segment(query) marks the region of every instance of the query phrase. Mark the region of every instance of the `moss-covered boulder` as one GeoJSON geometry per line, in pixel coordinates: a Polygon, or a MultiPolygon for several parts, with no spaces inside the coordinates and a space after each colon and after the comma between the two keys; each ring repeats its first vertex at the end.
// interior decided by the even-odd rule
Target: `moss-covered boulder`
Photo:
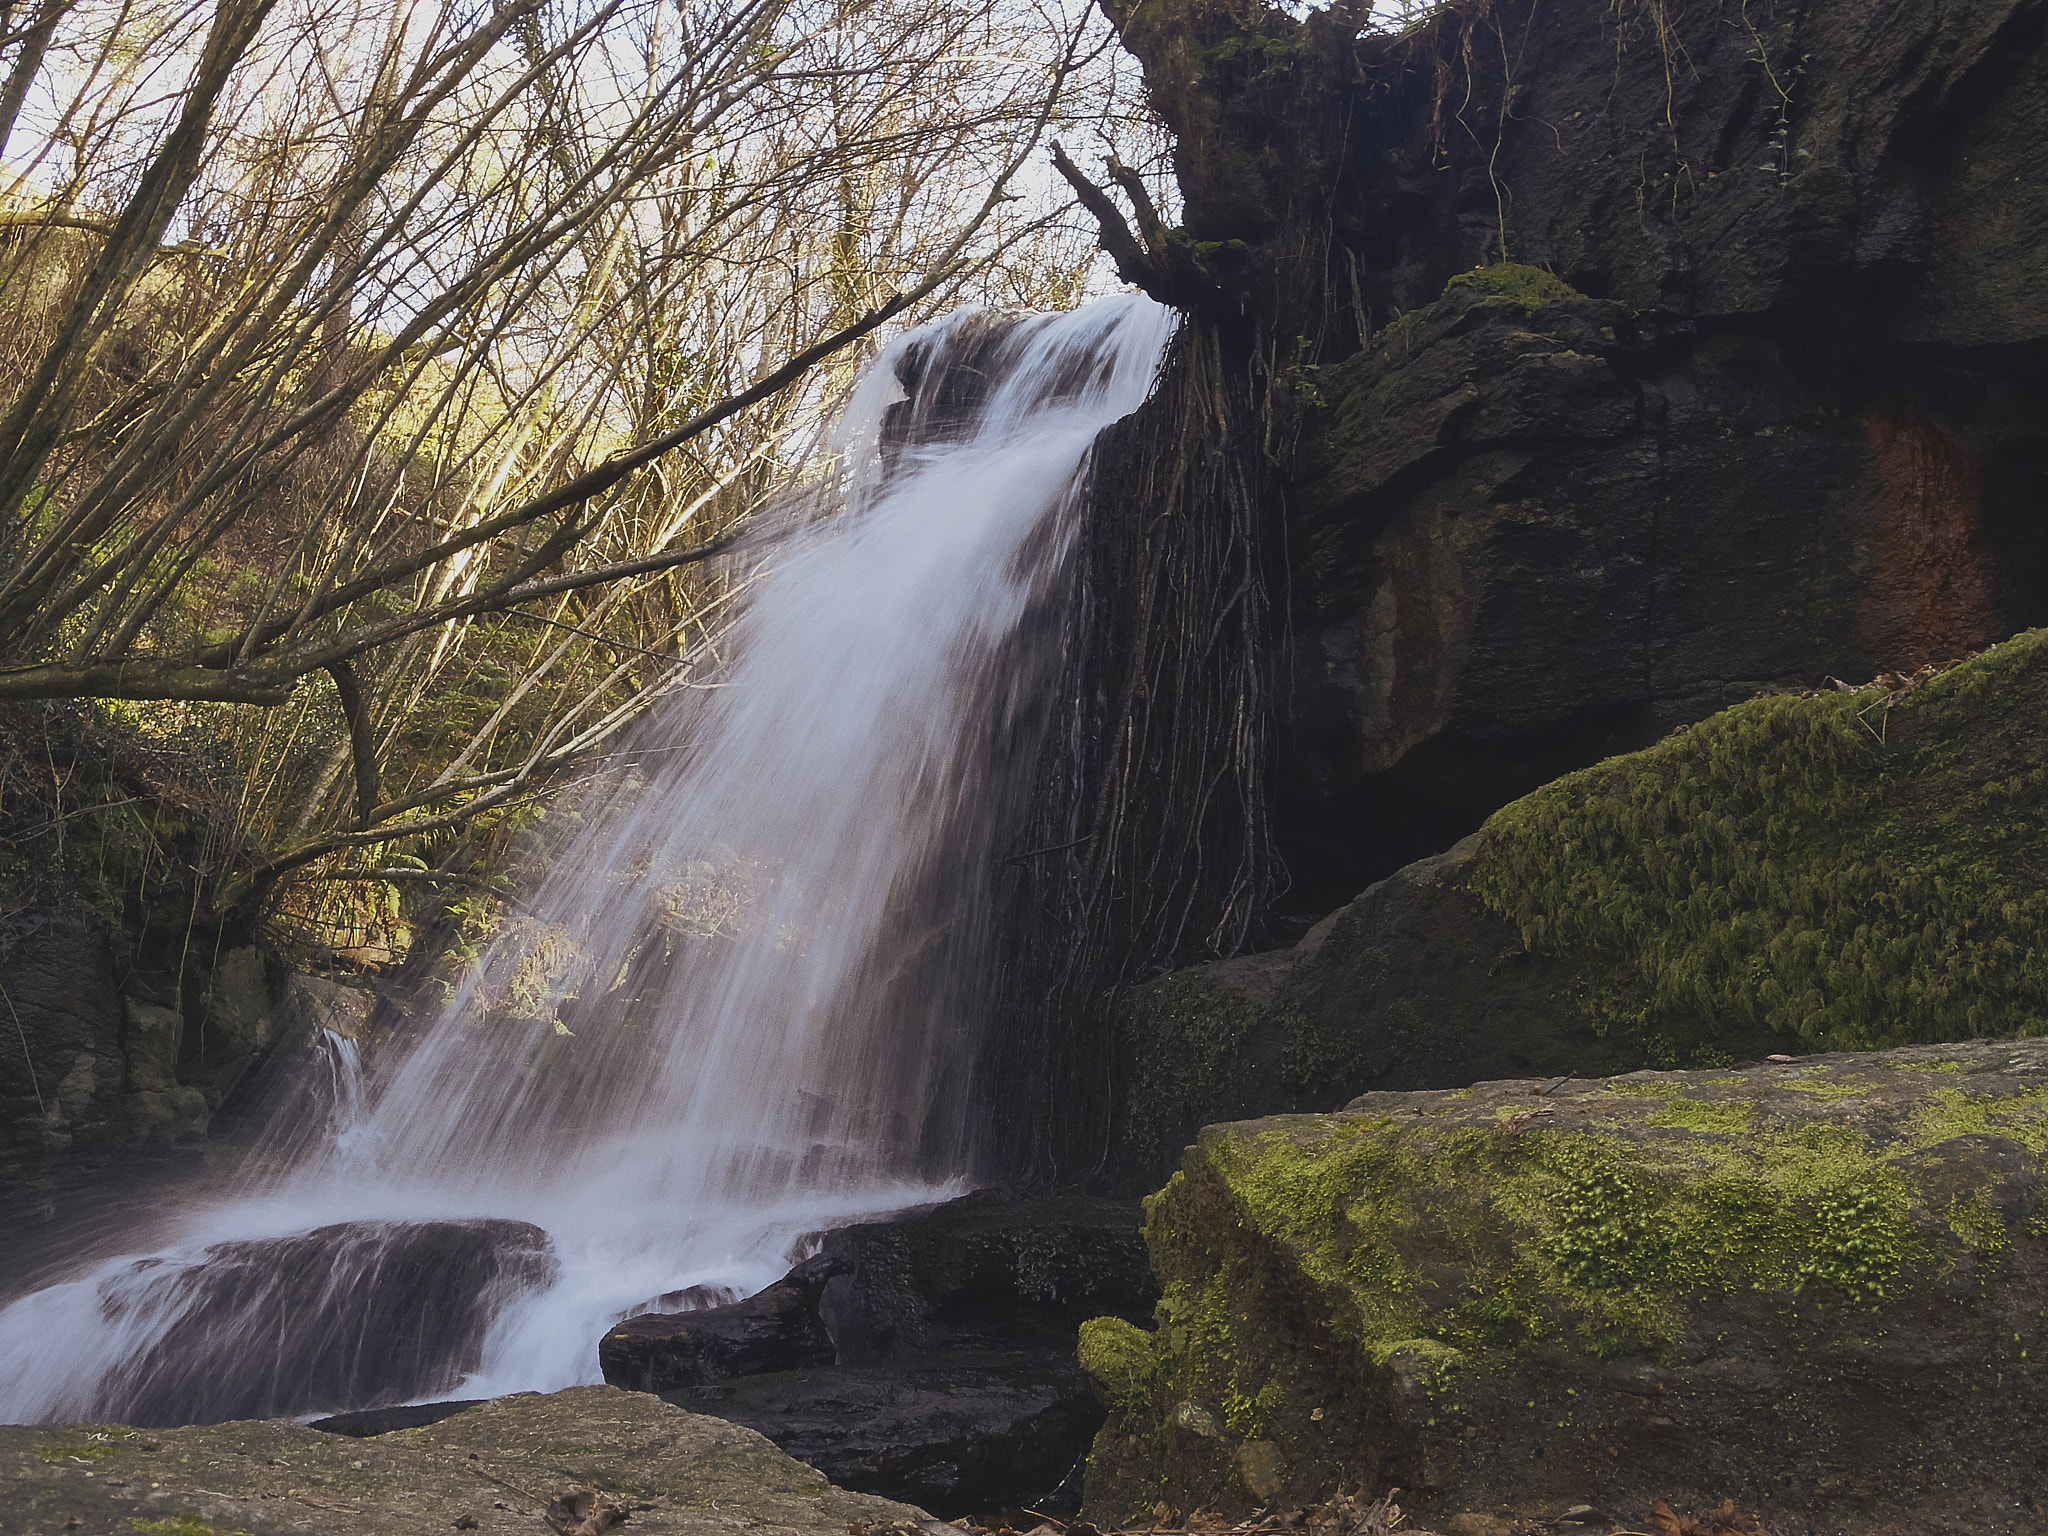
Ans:
{"type": "Polygon", "coordinates": [[[1529,1516],[1587,1503],[1640,1522],[1659,1496],[1683,1508],[1733,1498],[1773,1529],[1862,1529],[1880,1515],[1914,1531],[2037,1531],[2048,1485],[2039,1430],[2048,1402],[2048,1042],[2028,1040],[1786,1059],[1739,1071],[1638,1072],[1601,1082],[1496,1082],[1462,1090],[1365,1095],[1339,1113],[1210,1126],[1148,1209],[1147,1240],[1164,1293],[1153,1332],[1106,1320],[1083,1329],[1081,1351],[1112,1413],[1091,1460],[1089,1513],[1104,1525],[1159,1503],[1242,1512],[1274,1500],[1305,1502],[1358,1479],[1396,1484],[1424,1524],[1507,1508],[1529,1516]]]}
{"type": "Polygon", "coordinates": [[[1758,1026],[1804,1049],[1860,1048],[2048,1030],[2048,956],[2037,943],[2048,918],[2048,631],[2034,630],[1928,679],[1888,677],[1865,688],[1753,698],[1653,747],[1566,777],[1500,811],[1487,823],[1470,887],[1489,909],[1515,922],[1532,951],[1576,958],[1588,992],[1581,1005],[1596,1024],[1697,1041],[1758,1026]]]}
{"type": "Polygon", "coordinates": [[[2048,956],[2036,939],[2048,922],[2048,631],[2030,631],[1948,670],[1841,689],[1753,697],[1656,744],[1565,777],[1501,809],[1472,837],[1373,886],[1288,949],[1189,969],[1131,990],[1118,1013],[1126,1103],[1108,1173],[1113,1184],[1155,1186],[1203,1123],[1332,1106],[1363,1090],[1450,1087],[1516,1074],[1598,1076],[1646,1067],[1723,1066],[1777,1052],[1858,1049],[2048,1031],[2048,956]]]}

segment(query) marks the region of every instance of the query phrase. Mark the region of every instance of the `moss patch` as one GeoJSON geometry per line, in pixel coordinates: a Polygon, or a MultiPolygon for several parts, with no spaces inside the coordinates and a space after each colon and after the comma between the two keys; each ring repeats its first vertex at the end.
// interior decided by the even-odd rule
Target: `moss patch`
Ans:
{"type": "Polygon", "coordinates": [[[1761,1029],[1814,1049],[1870,1049],[1924,1041],[2038,1034],[2048,1029],[2048,951],[2036,942],[2048,915],[2048,634],[2034,630],[1893,699],[1882,690],[1755,698],[1660,744],[1563,779],[1499,811],[1487,824],[1471,887],[1489,908],[1516,923],[1532,951],[1577,959],[1585,977],[1578,1006],[1595,1029],[1685,1041],[1761,1029]]]}
{"type": "MultiPolygon", "coordinates": [[[[1379,1475],[1412,1487],[1449,1475],[1440,1464],[1506,1402],[1546,1382],[1548,1423],[1570,1434],[1586,1383],[1718,1369],[1706,1391],[1722,1392],[1729,1371],[1787,1372],[1796,1359],[1914,1359],[1913,1331],[1942,1325],[1957,1295],[2000,1283],[2031,1227],[2039,1161],[2048,1149],[2048,1047],[1947,1047],[1945,1072],[1871,1055],[1753,1071],[1651,1074],[1539,1096],[1517,1082],[1452,1093],[1370,1094],[1339,1116],[1292,1116],[1207,1128],[1182,1171],[1148,1202],[1147,1242],[1164,1289],[1154,1333],[1104,1321],[1085,1331],[1082,1358],[1110,1403],[1123,1480],[1096,1493],[1145,1505],[1128,1468],[1147,1465],[1176,1504],[1203,1475],[1228,1483],[1228,1452],[1189,1438],[1187,1404],[1213,1415],[1236,1439],[1279,1445],[1301,1497],[1382,1457],[1379,1475]]],[[[2026,1320],[1983,1345],[2021,1360],[2048,1341],[2033,1283],[2014,1270],[2026,1320]]]]}
{"type": "Polygon", "coordinates": [[[43,1460],[54,1463],[70,1460],[91,1461],[103,1460],[118,1454],[118,1447],[105,1443],[93,1441],[47,1444],[37,1447],[37,1453],[43,1460]]]}
{"type": "Polygon", "coordinates": [[[1446,293],[1459,288],[1469,288],[1484,294],[1511,299],[1531,312],[1547,303],[1584,298],[1583,294],[1555,276],[1539,268],[1519,263],[1505,262],[1479,268],[1452,277],[1446,285],[1446,293]]]}
{"type": "Polygon", "coordinates": [[[1129,1080],[1122,1138],[1132,1148],[1147,1149],[1208,1118],[1228,1090],[1239,1044],[1260,1020],[1260,1009],[1249,1000],[1211,981],[1198,971],[1176,973],[1130,995],[1121,1020],[1129,1080]]]}

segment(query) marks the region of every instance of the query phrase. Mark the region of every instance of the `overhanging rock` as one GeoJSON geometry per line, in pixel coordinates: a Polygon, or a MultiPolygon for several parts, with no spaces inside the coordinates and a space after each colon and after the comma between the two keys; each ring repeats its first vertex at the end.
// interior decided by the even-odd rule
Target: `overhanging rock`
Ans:
{"type": "Polygon", "coordinates": [[[1210,1125],[1148,1209],[1147,1240],[1164,1293],[1154,1333],[1106,1318],[1083,1326],[1082,1356],[1112,1408],[1090,1465],[1089,1513],[1107,1526],[1157,1502],[1231,1512],[1310,1501],[1351,1482],[1393,1484],[1423,1526],[1591,1506],[1640,1523],[1658,1497],[1682,1509],[1734,1500],[1774,1530],[1869,1530],[1877,1519],[1920,1532],[2038,1532],[2048,1511],[2048,1188],[2048,1041],[2034,1039],[1819,1056],[1734,1070],[1636,1073],[1599,1082],[1497,1082],[1454,1091],[1368,1094],[1333,1114],[1210,1125]]]}

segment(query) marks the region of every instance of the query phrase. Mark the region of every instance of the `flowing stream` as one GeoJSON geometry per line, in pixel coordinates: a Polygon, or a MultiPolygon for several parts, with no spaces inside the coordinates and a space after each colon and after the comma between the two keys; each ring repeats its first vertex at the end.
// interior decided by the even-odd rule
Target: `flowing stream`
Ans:
{"type": "Polygon", "coordinates": [[[895,342],[858,386],[836,441],[826,517],[811,497],[751,595],[714,685],[683,691],[638,730],[599,783],[552,813],[547,873],[415,1046],[357,1070],[352,1046],[335,1040],[312,1072],[333,1075],[331,1124],[317,1136],[281,1126],[232,1187],[195,1191],[140,1240],[0,1309],[0,1421],[116,1420],[155,1424],[348,1409],[595,1382],[600,1333],[628,1312],[748,1294],[780,1276],[814,1233],[962,1192],[973,1174],[971,1066],[989,989],[989,883],[1030,769],[1059,631],[1060,575],[1080,518],[1070,489],[1093,437],[1145,398],[1173,320],[1170,311],[1127,297],[1052,317],[958,315],[895,342]]]}

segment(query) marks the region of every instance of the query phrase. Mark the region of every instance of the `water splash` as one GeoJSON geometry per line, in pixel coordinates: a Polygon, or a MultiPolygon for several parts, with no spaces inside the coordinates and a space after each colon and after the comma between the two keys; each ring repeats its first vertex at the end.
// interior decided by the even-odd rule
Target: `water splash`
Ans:
{"type": "Polygon", "coordinates": [[[1059,577],[1077,523],[1069,491],[1093,436],[1145,398],[1173,319],[1168,311],[1130,297],[1055,317],[960,315],[897,342],[855,391],[827,480],[755,589],[717,688],[692,693],[645,724],[605,781],[559,812],[549,874],[417,1045],[359,1084],[350,1042],[331,1044],[333,1130],[311,1142],[258,1148],[242,1186],[172,1213],[148,1250],[101,1261],[0,1311],[0,1420],[105,1419],[157,1422],[362,1408],[430,1397],[552,1389],[597,1379],[596,1343],[606,1324],[664,1294],[719,1297],[764,1287],[823,1229],[960,1192],[973,1169],[969,1073],[991,975],[988,885],[1033,758],[1058,629],[1059,577]]]}

